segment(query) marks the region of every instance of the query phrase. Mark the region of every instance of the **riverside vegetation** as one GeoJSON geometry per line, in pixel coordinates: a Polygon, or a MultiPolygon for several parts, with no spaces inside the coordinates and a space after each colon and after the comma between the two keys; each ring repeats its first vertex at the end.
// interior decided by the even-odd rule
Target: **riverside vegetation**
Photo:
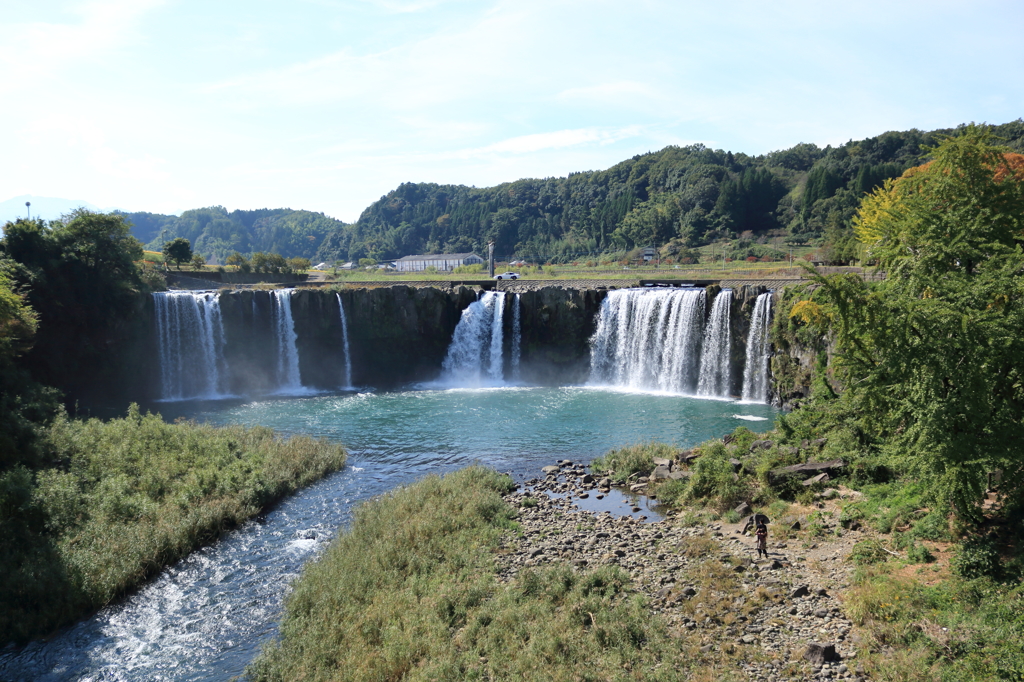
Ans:
{"type": "Polygon", "coordinates": [[[61,404],[62,394],[72,408],[90,384],[99,389],[118,376],[106,348],[140,331],[132,319],[156,281],[136,265],[143,251],[120,216],[79,212],[60,222],[21,221],[7,224],[0,247],[0,576],[0,643],[19,642],[48,634],[131,591],[163,567],[261,511],[285,495],[344,465],[346,452],[340,446],[306,438],[283,439],[267,428],[215,428],[187,422],[168,424],[132,405],[124,418],[107,421],[70,418],[61,404]]]}

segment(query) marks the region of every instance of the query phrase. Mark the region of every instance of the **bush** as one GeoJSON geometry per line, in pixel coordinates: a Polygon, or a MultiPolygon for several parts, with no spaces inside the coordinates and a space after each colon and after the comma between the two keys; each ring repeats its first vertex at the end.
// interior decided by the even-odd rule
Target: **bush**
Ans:
{"type": "Polygon", "coordinates": [[[865,539],[857,542],[852,549],[850,557],[853,562],[858,565],[870,565],[884,562],[888,560],[889,555],[884,550],[878,540],[874,539],[865,539]]]}
{"type": "Polygon", "coordinates": [[[926,546],[916,543],[907,549],[907,557],[910,562],[916,564],[930,563],[935,561],[935,557],[930,552],[926,546]]]}
{"type": "Polygon", "coordinates": [[[735,473],[724,444],[720,441],[712,441],[699,446],[702,454],[696,461],[687,494],[689,500],[712,504],[723,510],[734,506],[748,497],[750,493],[749,481],[740,477],[735,473]]]}
{"type": "Polygon", "coordinates": [[[985,577],[998,578],[1000,573],[1000,555],[993,539],[987,536],[964,541],[950,562],[951,570],[959,576],[967,579],[985,577]]]}

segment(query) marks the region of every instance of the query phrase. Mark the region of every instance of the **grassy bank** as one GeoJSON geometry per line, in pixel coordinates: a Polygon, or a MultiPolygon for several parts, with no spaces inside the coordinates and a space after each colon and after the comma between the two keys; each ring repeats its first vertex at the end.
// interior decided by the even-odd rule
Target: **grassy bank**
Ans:
{"type": "Polygon", "coordinates": [[[506,585],[496,579],[494,556],[502,533],[516,528],[513,510],[499,496],[512,488],[508,478],[475,466],[441,478],[431,477],[362,506],[350,530],[339,537],[319,561],[307,565],[287,602],[280,640],[270,645],[248,670],[249,679],[264,682],[290,680],[663,680],[678,679],[687,665],[678,641],[669,636],[664,621],[649,611],[643,598],[629,590],[629,578],[619,567],[607,566],[581,573],[565,565],[527,571],[506,585]]]}
{"type": "Polygon", "coordinates": [[[265,427],[214,427],[187,422],[167,424],[157,415],[142,415],[134,405],[125,418],[107,421],[58,418],[41,437],[48,466],[32,470],[19,466],[0,474],[0,536],[4,549],[0,564],[0,642],[28,640],[71,622],[133,590],[154,573],[268,507],[282,497],[345,465],[344,448],[308,438],[284,439],[265,427]]]}

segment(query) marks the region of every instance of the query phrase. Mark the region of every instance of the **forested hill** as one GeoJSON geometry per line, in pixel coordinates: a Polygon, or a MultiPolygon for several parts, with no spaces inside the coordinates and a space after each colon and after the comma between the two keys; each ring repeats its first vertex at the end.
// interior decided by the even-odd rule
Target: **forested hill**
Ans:
{"type": "MultiPolygon", "coordinates": [[[[606,170],[574,173],[564,178],[526,179],[486,188],[420,183],[405,183],[365,209],[356,223],[330,232],[320,245],[314,260],[391,259],[414,253],[485,251],[487,242],[494,240],[497,255],[566,262],[585,254],[624,250],[643,245],[663,246],[668,253],[718,240],[739,238],[765,242],[769,237],[822,244],[827,257],[835,261],[853,258],[851,219],[863,194],[925,159],[925,150],[956,129],[923,132],[915,129],[824,148],[809,143],[757,157],[694,145],[635,156],[606,170]]],[[[991,127],[1008,147],[1024,152],[1024,120],[991,127]]]]}
{"type": "Polygon", "coordinates": [[[327,234],[346,228],[345,223],[320,213],[301,210],[281,209],[236,210],[229,213],[224,207],[216,206],[186,211],[179,216],[141,212],[125,214],[132,225],[132,234],[151,249],[160,251],[165,242],[178,237],[188,238],[195,251],[204,255],[209,260],[214,258],[222,264],[227,256],[235,252],[246,254],[255,252],[276,253],[286,257],[313,257],[327,234]]]}

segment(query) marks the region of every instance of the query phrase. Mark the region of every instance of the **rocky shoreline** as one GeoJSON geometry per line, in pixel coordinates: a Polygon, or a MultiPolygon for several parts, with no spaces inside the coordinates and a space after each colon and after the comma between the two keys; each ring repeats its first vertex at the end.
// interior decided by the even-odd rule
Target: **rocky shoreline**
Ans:
{"type": "Polygon", "coordinates": [[[854,542],[862,537],[862,531],[847,532],[841,537],[813,538],[805,531],[772,527],[768,559],[756,559],[755,540],[738,524],[716,522],[687,527],[679,513],[648,523],[644,517],[617,516],[607,511],[596,513],[578,509],[574,502],[609,493],[610,482],[589,474],[584,466],[565,460],[544,469],[545,478],[531,479],[505,499],[519,510],[521,533],[507,535],[498,556],[501,579],[509,581],[525,568],[565,562],[581,570],[614,563],[630,574],[635,588],[647,596],[654,612],[666,618],[674,632],[708,661],[730,658],[751,680],[773,682],[788,680],[868,680],[857,660],[857,637],[836,596],[849,584],[850,563],[845,562],[854,542]]]}

